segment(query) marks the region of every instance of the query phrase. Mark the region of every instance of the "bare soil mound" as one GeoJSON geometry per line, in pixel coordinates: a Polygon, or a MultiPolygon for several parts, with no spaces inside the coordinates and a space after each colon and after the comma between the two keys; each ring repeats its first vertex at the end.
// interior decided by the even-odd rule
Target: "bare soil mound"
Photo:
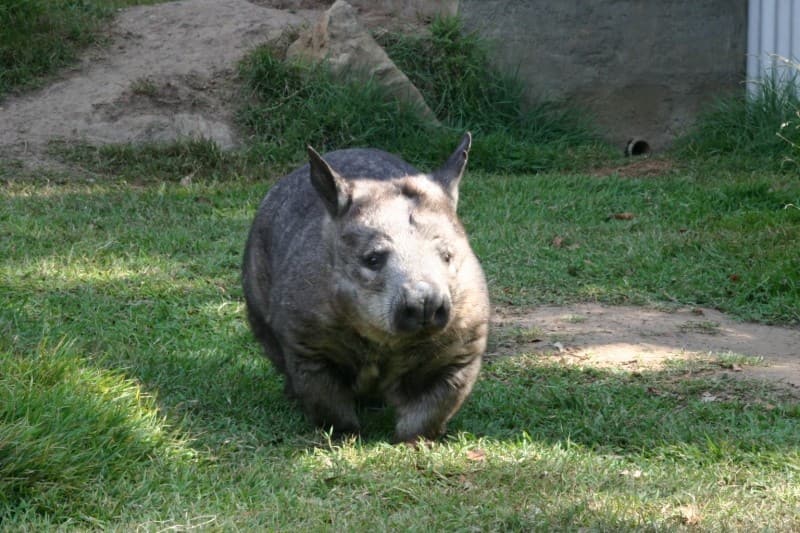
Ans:
{"type": "Polygon", "coordinates": [[[549,354],[565,363],[620,368],[632,371],[661,368],[667,360],[726,356],[735,362],[740,355],[759,363],[753,365],[733,363],[719,367],[719,371],[746,377],[770,379],[782,383],[800,393],[800,329],[738,322],[715,310],[695,308],[668,312],[636,307],[581,304],[572,306],[546,306],[530,309],[504,307],[496,309],[493,321],[493,341],[490,345],[489,357],[525,352],[536,352],[549,354]]]}
{"type": "Polygon", "coordinates": [[[249,51],[259,44],[279,41],[285,34],[319,16],[318,10],[296,9],[290,11],[263,7],[244,0],[184,0],[148,6],[137,6],[120,12],[111,27],[108,47],[90,50],[79,65],[45,88],[22,97],[9,99],[0,109],[0,153],[26,158],[41,156],[41,147],[53,139],[82,140],[97,144],[151,141],[168,141],[184,137],[204,137],[224,148],[233,147],[237,141],[232,119],[236,63],[249,51]]]}

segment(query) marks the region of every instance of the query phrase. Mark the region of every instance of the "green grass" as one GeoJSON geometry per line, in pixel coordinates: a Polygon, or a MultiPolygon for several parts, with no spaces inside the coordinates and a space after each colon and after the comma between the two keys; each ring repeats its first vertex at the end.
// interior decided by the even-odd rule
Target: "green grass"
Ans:
{"type": "MultiPolygon", "coordinates": [[[[551,144],[562,147],[598,145],[598,138],[587,121],[581,119],[578,110],[564,107],[551,102],[525,105],[525,84],[514,75],[494,69],[490,56],[491,45],[475,32],[467,32],[458,17],[436,18],[429,27],[429,32],[414,34],[383,32],[377,36],[379,42],[398,66],[421,92],[438,118],[450,127],[474,130],[478,136],[500,135],[509,145],[503,152],[507,157],[517,150],[513,148],[515,141],[541,145],[551,144]]],[[[495,167],[494,170],[513,169],[495,167]]],[[[519,170],[532,170],[528,167],[519,170]]]]}
{"type": "Polygon", "coordinates": [[[463,131],[435,128],[428,124],[411,108],[385,97],[382,89],[372,83],[350,83],[337,81],[324,65],[313,66],[282,62],[269,47],[262,47],[250,54],[241,64],[240,73],[249,96],[239,115],[239,120],[247,132],[252,132],[249,158],[267,161],[270,166],[286,169],[288,165],[306,159],[305,147],[308,143],[322,152],[345,147],[362,146],[383,147],[403,154],[418,149],[413,162],[422,162],[438,159],[454,146],[463,131]]]}
{"type": "Polygon", "coordinates": [[[782,323],[800,323],[800,211],[790,205],[800,205],[800,183],[794,175],[704,170],[701,174],[689,169],[673,175],[639,179],[611,177],[590,179],[583,175],[544,174],[535,176],[474,174],[465,183],[464,216],[472,226],[475,249],[484,260],[495,300],[515,304],[591,301],[640,304],[658,302],[673,302],[714,307],[746,319],[782,323]],[[625,212],[634,214],[632,220],[618,220],[611,215],[625,212]],[[559,246],[552,245],[557,236],[564,242],[559,246]]]}
{"type": "MultiPolygon", "coordinates": [[[[64,185],[15,180],[4,183],[0,205],[0,355],[0,518],[5,528],[150,529],[190,527],[256,529],[561,529],[676,529],[696,519],[707,528],[790,530],[797,527],[800,413],[796,401],[767,386],[713,377],[708,371],[731,358],[634,374],[560,365],[526,353],[490,362],[467,405],[452,422],[449,437],[427,450],[391,446],[391,413],[366,411],[364,440],[330,443],[325,435],[314,431],[282,393],[281,380],[260,353],[245,324],[239,277],[241,250],[253,211],[269,183],[211,173],[187,186],[149,178],[146,163],[141,173],[81,183],[80,174],[64,185]]],[[[510,176],[469,173],[464,183],[461,207],[468,230],[488,272],[495,302],[537,303],[598,298],[605,301],[663,301],[667,296],[660,282],[681,269],[703,273],[700,262],[727,265],[741,274],[741,293],[757,292],[759,275],[769,275],[782,237],[749,234],[798,228],[799,217],[774,206],[798,191],[785,184],[775,193],[741,194],[741,188],[761,190],[756,178],[723,173],[698,177],[671,174],[655,180],[545,175],[510,176]],[[700,231],[712,244],[676,246],[676,238],[700,231]],[[632,221],[605,220],[607,213],[625,209],[638,214],[632,221]],[[603,265],[634,270],[619,278],[604,271],[603,265]],[[553,232],[565,235],[562,248],[549,247],[553,232]],[[675,264],[662,260],[666,248],[675,264]],[[744,213],[755,222],[740,225],[744,213]]],[[[747,318],[754,314],[737,290],[729,294],[704,278],[685,275],[667,285],[670,296],[688,303],[706,299],[747,318]]],[[[797,291],[763,293],[762,319],[795,321],[797,291]]],[[[796,285],[797,269],[787,273],[796,285]]]]}
{"type": "MultiPolygon", "coordinates": [[[[211,141],[200,139],[166,144],[116,144],[96,146],[81,142],[54,141],[47,146],[47,153],[55,158],[67,162],[74,167],[84,169],[101,176],[113,175],[118,179],[126,179],[134,182],[177,181],[184,179],[213,179],[236,173],[248,173],[267,172],[266,162],[252,162],[242,153],[224,151],[211,141]]],[[[4,174],[0,168],[0,177],[4,174]]]]}
{"type": "Polygon", "coordinates": [[[31,87],[41,82],[43,77],[74,61],[81,50],[87,46],[99,42],[110,17],[117,8],[140,4],[155,3],[156,0],[3,0],[0,4],[0,100],[10,92],[31,87]]]}

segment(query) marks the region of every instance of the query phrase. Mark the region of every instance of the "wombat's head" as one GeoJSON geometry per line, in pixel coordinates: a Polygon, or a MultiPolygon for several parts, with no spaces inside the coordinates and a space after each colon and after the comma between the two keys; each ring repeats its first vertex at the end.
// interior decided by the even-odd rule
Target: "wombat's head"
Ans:
{"type": "Polygon", "coordinates": [[[482,274],[456,214],[459,183],[464,171],[472,137],[466,133],[455,151],[439,170],[430,175],[420,174],[382,180],[380,176],[342,176],[309,146],[311,181],[327,209],[326,236],[335,278],[336,305],[363,335],[380,343],[411,335],[432,335],[447,329],[468,299],[463,298],[475,276],[481,276],[480,282],[472,285],[483,287],[482,274]]]}

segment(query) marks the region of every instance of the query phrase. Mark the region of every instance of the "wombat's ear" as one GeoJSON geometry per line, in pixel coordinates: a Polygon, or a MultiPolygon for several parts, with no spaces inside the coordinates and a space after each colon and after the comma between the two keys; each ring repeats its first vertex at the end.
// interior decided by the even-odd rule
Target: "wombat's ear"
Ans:
{"type": "Polygon", "coordinates": [[[310,146],[307,146],[310,166],[310,179],[312,184],[322,199],[328,211],[333,218],[343,215],[349,208],[352,200],[350,184],[329,166],[327,162],[310,146]]]}
{"type": "Polygon", "coordinates": [[[458,199],[459,184],[468,160],[468,153],[470,149],[472,140],[471,133],[467,131],[462,138],[458,146],[448,159],[432,176],[435,181],[441,185],[448,194],[452,200],[454,209],[457,205],[458,199]]]}

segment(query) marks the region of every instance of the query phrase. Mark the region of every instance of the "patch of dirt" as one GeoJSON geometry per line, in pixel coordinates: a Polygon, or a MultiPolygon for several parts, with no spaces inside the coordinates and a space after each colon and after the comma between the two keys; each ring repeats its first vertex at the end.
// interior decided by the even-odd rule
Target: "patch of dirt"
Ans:
{"type": "Polygon", "coordinates": [[[648,177],[653,177],[670,173],[674,170],[674,163],[668,159],[662,158],[641,157],[628,159],[625,164],[595,168],[590,171],[590,175],[598,177],[617,176],[633,178],[648,177]]]}
{"type": "Polygon", "coordinates": [[[732,364],[718,371],[744,377],[769,379],[783,384],[800,394],[800,328],[780,327],[734,321],[716,310],[695,308],[666,312],[646,308],[592,304],[560,307],[544,306],[532,309],[501,307],[495,310],[492,323],[493,331],[487,358],[525,352],[550,353],[565,363],[620,368],[632,371],[661,368],[667,360],[730,356],[744,356],[764,359],[760,364],[732,364]]]}

